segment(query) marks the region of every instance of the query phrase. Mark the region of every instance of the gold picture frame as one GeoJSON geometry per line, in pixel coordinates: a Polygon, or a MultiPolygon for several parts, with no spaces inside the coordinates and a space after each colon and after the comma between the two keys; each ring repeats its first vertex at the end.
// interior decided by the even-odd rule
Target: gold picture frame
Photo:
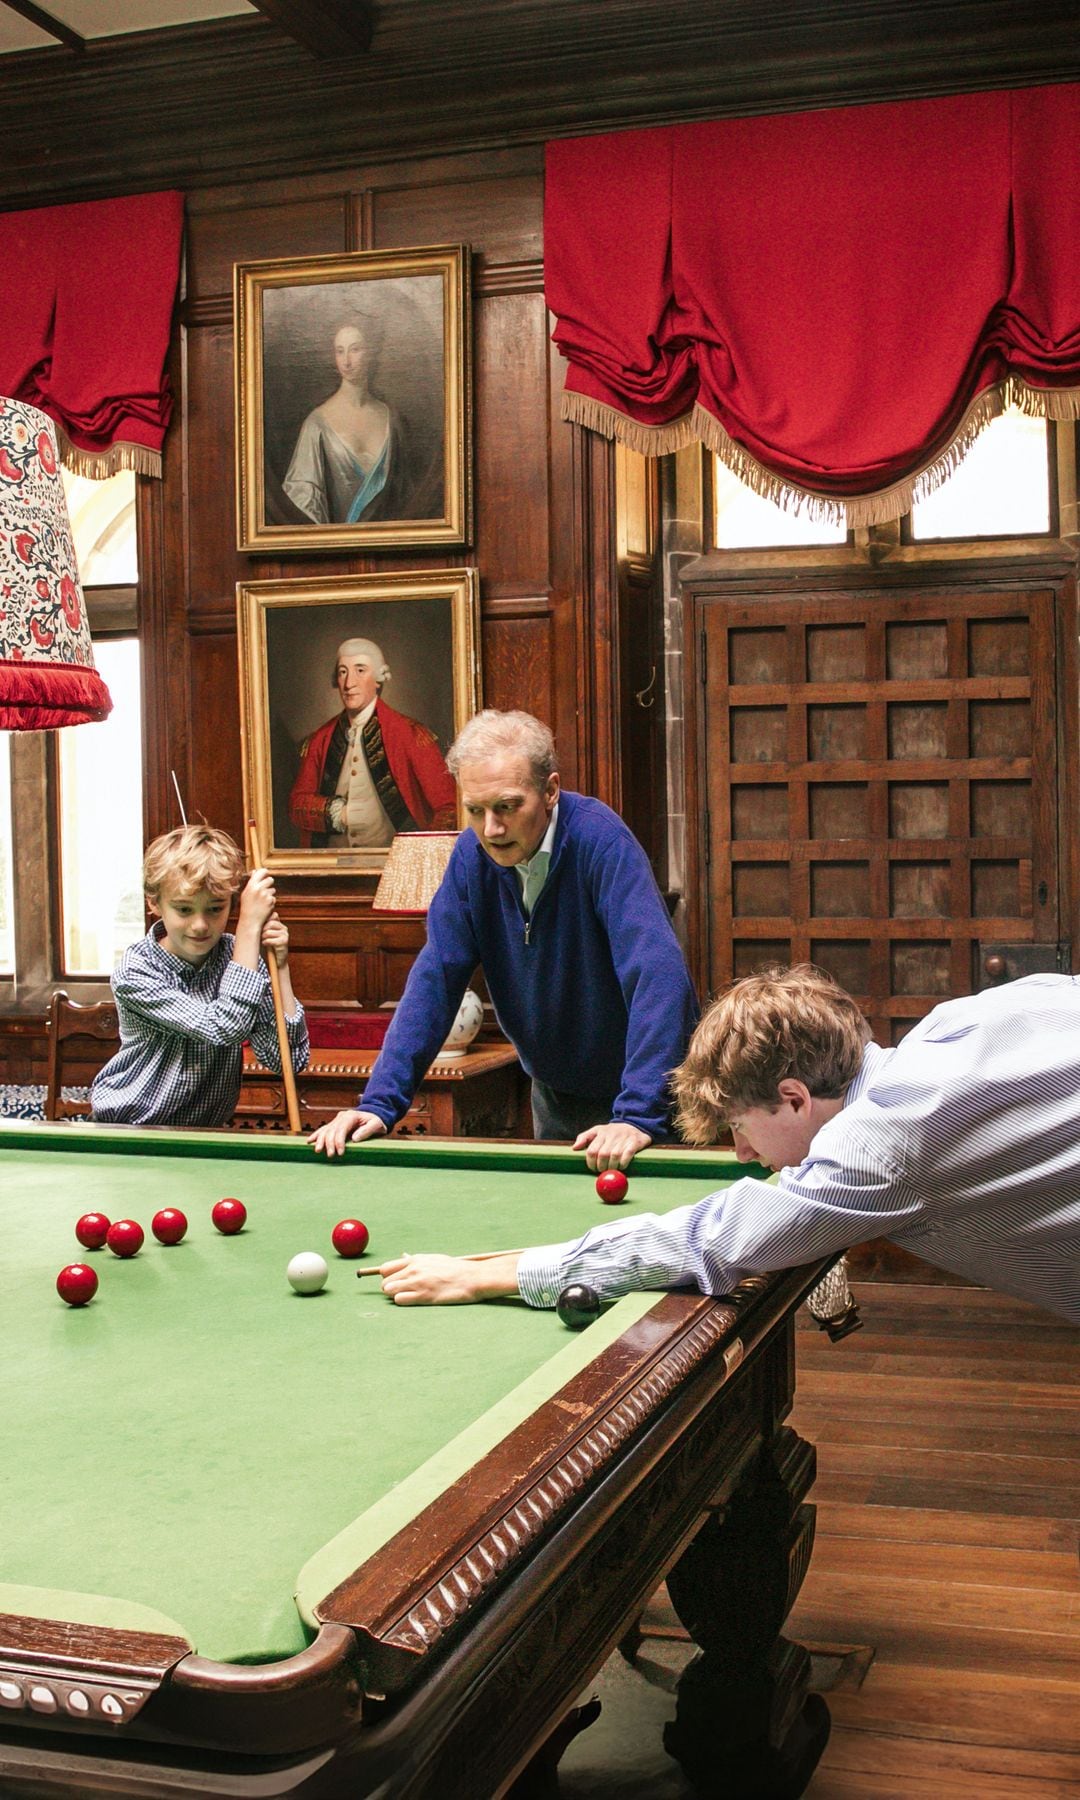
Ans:
{"type": "Polygon", "coordinates": [[[442,761],[450,740],[481,705],[478,573],[472,568],[241,582],[237,586],[243,786],[246,814],[257,826],[265,864],[273,873],[314,874],[381,872],[392,837],[400,830],[461,828],[458,795],[442,761]]]}
{"type": "Polygon", "coordinates": [[[371,551],[390,546],[467,545],[472,531],[471,295],[469,247],[451,246],[263,260],[234,266],[237,523],[239,551],[275,554],[280,551],[371,551]]]}

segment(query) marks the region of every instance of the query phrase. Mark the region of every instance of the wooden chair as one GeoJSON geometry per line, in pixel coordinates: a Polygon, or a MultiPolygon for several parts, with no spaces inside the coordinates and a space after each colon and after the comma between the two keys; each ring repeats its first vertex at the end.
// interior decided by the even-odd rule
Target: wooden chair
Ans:
{"type": "Polygon", "coordinates": [[[62,1086],[87,1084],[87,1064],[91,1065],[91,1077],[120,1046],[117,1008],[111,1003],[80,1004],[72,1001],[64,990],[57,990],[52,997],[47,1024],[48,1063],[45,1116],[48,1121],[90,1116],[88,1101],[73,1101],[62,1099],[62,1086]],[[78,1076],[69,1072],[77,1061],[78,1076]],[[74,1039],[83,1043],[73,1050],[74,1039]]]}

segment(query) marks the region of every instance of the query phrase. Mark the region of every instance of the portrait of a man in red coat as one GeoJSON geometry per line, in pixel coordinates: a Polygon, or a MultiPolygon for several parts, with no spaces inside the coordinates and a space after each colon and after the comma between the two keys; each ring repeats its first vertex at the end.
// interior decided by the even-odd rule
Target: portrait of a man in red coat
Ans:
{"type": "Polygon", "coordinates": [[[379,848],[388,845],[398,831],[457,829],[456,790],[435,736],[424,724],[392,709],[381,696],[392,675],[379,645],[369,638],[352,637],[339,644],[332,681],[340,696],[342,710],[316,729],[301,745],[300,767],[289,797],[289,816],[305,848],[379,848]]]}

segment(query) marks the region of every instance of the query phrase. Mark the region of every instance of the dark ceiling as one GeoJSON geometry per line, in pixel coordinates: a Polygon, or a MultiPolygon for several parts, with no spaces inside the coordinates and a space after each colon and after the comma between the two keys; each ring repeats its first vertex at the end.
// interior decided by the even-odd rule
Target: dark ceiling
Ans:
{"type": "Polygon", "coordinates": [[[182,187],[343,167],[458,148],[494,147],[626,126],[1080,79],[1077,0],[789,0],[718,0],[379,0],[370,8],[371,42],[368,51],[345,55],[317,30],[326,10],[354,0],[255,0],[265,14],[89,42],[82,54],[60,48],[8,55],[0,66],[3,106],[0,206],[6,209],[171,185],[182,187]]]}

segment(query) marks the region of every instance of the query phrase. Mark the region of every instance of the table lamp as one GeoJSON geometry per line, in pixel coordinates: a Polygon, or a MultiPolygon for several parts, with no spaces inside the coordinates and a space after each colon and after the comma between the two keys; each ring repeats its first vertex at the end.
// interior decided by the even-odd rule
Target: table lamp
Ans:
{"type": "MultiPolygon", "coordinates": [[[[431,832],[399,832],[392,841],[372,904],[372,910],[404,916],[424,916],[441,882],[459,833],[431,832]]],[[[476,1036],[483,1021],[483,1003],[474,990],[467,987],[452,1027],[437,1059],[441,1061],[461,1057],[476,1036]]]]}
{"type": "Polygon", "coordinates": [[[47,415],[21,401],[0,397],[0,730],[31,731],[101,721],[112,709],[111,697],[96,669],[67,508],[54,425],[47,415]]]}

